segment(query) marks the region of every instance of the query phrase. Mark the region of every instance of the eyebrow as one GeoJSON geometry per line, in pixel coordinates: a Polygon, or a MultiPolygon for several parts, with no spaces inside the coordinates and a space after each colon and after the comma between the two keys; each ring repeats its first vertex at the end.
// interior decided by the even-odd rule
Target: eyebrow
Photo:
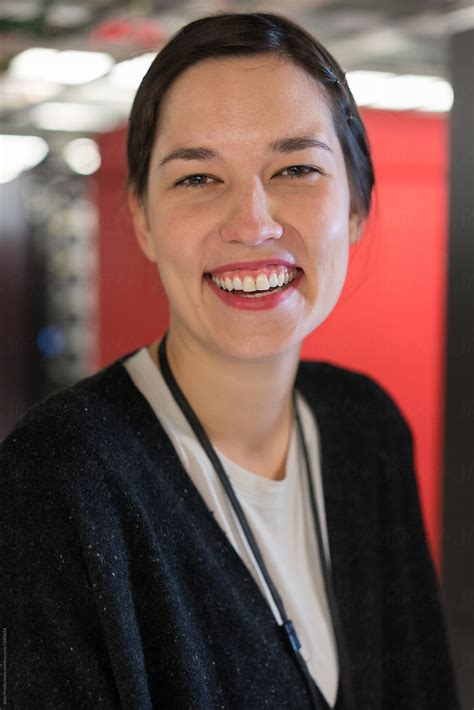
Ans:
{"type": "MultiPolygon", "coordinates": [[[[267,149],[269,153],[290,153],[296,151],[314,147],[323,149],[330,152],[334,151],[324,142],[311,136],[296,136],[277,139],[269,144],[267,149]]],[[[213,160],[221,157],[219,153],[215,150],[207,147],[188,147],[184,146],[174,150],[165,157],[159,163],[160,167],[173,160],[213,160]]]]}

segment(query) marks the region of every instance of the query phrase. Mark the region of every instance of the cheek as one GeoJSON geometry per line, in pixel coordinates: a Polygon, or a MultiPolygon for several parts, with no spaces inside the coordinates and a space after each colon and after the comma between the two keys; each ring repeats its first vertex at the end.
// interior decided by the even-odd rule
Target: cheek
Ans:
{"type": "Polygon", "coordinates": [[[322,239],[327,235],[337,239],[337,235],[348,229],[350,206],[349,193],[344,184],[333,176],[325,182],[321,182],[313,191],[300,195],[300,199],[294,202],[291,211],[296,223],[303,221],[310,226],[315,234],[320,234],[322,239]]]}
{"type": "Polygon", "coordinates": [[[315,277],[319,290],[327,294],[338,293],[342,287],[347,272],[349,257],[349,204],[343,199],[337,199],[341,196],[336,194],[330,199],[318,200],[316,209],[314,203],[300,212],[300,219],[304,219],[303,234],[305,239],[309,262],[315,264],[315,277]]]}
{"type": "MultiPolygon", "coordinates": [[[[332,260],[338,256],[343,257],[349,246],[349,223],[348,206],[331,204],[327,202],[319,202],[316,210],[312,204],[311,210],[307,210],[303,229],[308,248],[318,260],[332,260]]],[[[304,214],[303,210],[300,214],[300,221],[304,214]]]]}
{"type": "Polygon", "coordinates": [[[348,219],[341,218],[336,222],[332,222],[321,241],[318,247],[318,254],[321,265],[326,273],[337,280],[342,274],[344,277],[347,270],[349,255],[349,238],[348,219]]]}
{"type": "Polygon", "coordinates": [[[154,244],[159,266],[165,267],[172,261],[179,261],[182,257],[189,240],[183,238],[183,230],[180,226],[180,221],[173,216],[172,212],[155,211],[151,216],[151,226],[154,244]]]}
{"type": "Polygon", "coordinates": [[[163,212],[155,212],[151,221],[153,238],[158,270],[163,287],[168,294],[184,287],[189,291],[189,284],[195,282],[190,277],[194,276],[201,262],[202,254],[199,249],[198,239],[199,231],[190,220],[176,217],[176,210],[171,210],[167,213],[163,212]]]}

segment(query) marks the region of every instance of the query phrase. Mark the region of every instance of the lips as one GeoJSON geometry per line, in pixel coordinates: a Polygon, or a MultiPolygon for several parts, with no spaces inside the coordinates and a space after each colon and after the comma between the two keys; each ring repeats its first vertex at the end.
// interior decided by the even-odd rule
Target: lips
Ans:
{"type": "Polygon", "coordinates": [[[298,266],[293,262],[282,259],[275,258],[273,259],[269,259],[253,261],[236,262],[214,267],[207,272],[209,274],[217,274],[234,270],[254,270],[262,268],[280,265],[286,266],[290,268],[295,268],[298,266]]]}
{"type": "Polygon", "coordinates": [[[297,274],[293,281],[284,288],[280,288],[276,289],[271,292],[263,292],[252,294],[240,295],[240,292],[229,292],[217,286],[213,281],[210,275],[205,275],[205,280],[211,289],[222,302],[233,309],[250,311],[253,312],[268,310],[276,308],[295,295],[298,291],[298,286],[303,276],[302,270],[298,269],[297,274]]]}

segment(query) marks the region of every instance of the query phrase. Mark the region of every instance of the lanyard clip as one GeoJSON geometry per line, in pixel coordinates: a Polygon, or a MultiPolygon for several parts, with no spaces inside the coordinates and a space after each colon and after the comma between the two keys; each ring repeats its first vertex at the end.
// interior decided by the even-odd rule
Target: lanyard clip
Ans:
{"type": "Polygon", "coordinates": [[[286,637],[290,644],[291,648],[294,652],[298,652],[301,647],[301,645],[292,621],[289,619],[283,622],[282,627],[286,637]]]}

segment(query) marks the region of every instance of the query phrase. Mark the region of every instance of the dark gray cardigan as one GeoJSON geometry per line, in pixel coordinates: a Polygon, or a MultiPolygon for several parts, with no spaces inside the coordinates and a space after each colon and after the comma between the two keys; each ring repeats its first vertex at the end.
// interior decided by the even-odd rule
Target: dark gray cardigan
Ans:
{"type": "MultiPolygon", "coordinates": [[[[155,708],[256,710],[310,707],[304,680],[257,585],[193,485],[155,414],[129,377],[120,361],[31,409],[0,448],[1,473],[4,483],[2,520],[9,559],[7,588],[7,696],[12,708],[126,708],[137,710],[155,708]]],[[[439,587],[424,534],[414,473],[410,430],[393,401],[371,378],[327,363],[301,361],[295,383],[316,415],[321,437],[323,485],[335,592],[346,640],[357,707],[361,710],[455,710],[459,708],[444,626],[439,587]]]]}

